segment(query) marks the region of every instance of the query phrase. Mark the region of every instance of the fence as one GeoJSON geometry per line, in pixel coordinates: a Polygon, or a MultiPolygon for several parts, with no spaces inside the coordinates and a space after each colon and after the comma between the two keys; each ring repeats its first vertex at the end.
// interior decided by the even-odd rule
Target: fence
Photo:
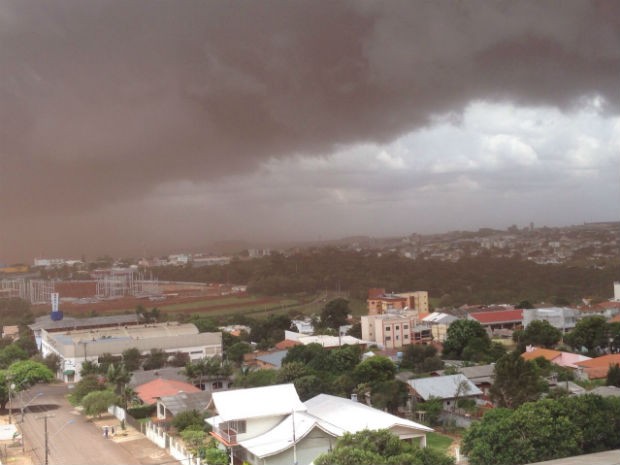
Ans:
{"type": "Polygon", "coordinates": [[[126,412],[123,408],[116,406],[110,406],[107,411],[120,420],[125,422],[132,427],[144,434],[148,439],[159,447],[166,450],[170,455],[184,464],[191,465],[209,465],[205,462],[201,461],[199,457],[195,457],[185,446],[183,442],[176,438],[169,435],[166,427],[149,421],[145,423],[140,422],[126,412]]]}
{"type": "Polygon", "coordinates": [[[151,422],[145,423],[145,433],[146,437],[161,448],[165,449],[170,455],[184,464],[191,465],[208,465],[207,463],[202,461],[187,450],[183,442],[178,439],[171,436],[161,427],[151,422]]]}

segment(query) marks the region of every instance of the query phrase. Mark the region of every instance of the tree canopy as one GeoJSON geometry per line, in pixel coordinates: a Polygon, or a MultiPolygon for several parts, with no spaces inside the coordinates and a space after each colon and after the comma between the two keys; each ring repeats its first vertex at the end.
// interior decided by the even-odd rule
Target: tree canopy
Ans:
{"type": "Polygon", "coordinates": [[[585,348],[588,353],[594,354],[596,349],[600,349],[608,346],[609,326],[604,317],[596,315],[585,317],[579,320],[576,324],[574,329],[565,336],[564,341],[574,349],[580,351],[585,348]]]}
{"type": "Polygon", "coordinates": [[[474,423],[466,432],[463,439],[463,452],[467,454],[471,465],[517,465],[612,449],[620,447],[620,398],[604,398],[594,395],[585,395],[558,399],[547,399],[526,403],[514,410],[500,408],[494,409],[485,414],[481,421],[474,423]]]}
{"type": "Polygon", "coordinates": [[[534,320],[523,330],[518,330],[513,333],[513,339],[518,345],[519,352],[525,351],[525,347],[529,345],[547,348],[552,348],[561,341],[562,334],[560,330],[554,327],[547,320],[534,320]]]}
{"type": "Polygon", "coordinates": [[[446,455],[429,448],[421,448],[406,441],[402,441],[395,435],[387,430],[372,431],[364,430],[354,434],[348,433],[339,438],[333,450],[320,456],[313,462],[317,465],[375,465],[379,464],[394,465],[406,464],[411,465],[454,465],[454,460],[446,455]]]}
{"type": "Polygon", "coordinates": [[[537,366],[534,362],[524,360],[516,350],[500,358],[496,363],[494,371],[494,381],[490,391],[491,398],[501,407],[515,408],[526,402],[537,400],[543,392],[548,389],[548,385],[541,377],[537,366]]]}

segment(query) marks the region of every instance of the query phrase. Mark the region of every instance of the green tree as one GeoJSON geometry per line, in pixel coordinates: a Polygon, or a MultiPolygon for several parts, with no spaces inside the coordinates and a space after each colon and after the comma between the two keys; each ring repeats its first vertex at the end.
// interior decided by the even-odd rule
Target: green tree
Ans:
{"type": "Polygon", "coordinates": [[[442,360],[437,355],[437,349],[431,345],[412,344],[405,347],[401,364],[401,368],[406,369],[411,369],[417,373],[422,373],[442,369],[444,364],[442,360]]]}
{"type": "Polygon", "coordinates": [[[474,361],[482,355],[486,354],[491,349],[491,341],[485,329],[479,322],[472,320],[457,320],[450,325],[447,332],[447,337],[444,344],[443,355],[444,359],[470,360],[474,361]]]}
{"type": "Polygon", "coordinates": [[[348,299],[338,298],[328,302],[325,306],[321,313],[320,319],[320,323],[322,327],[334,329],[334,330],[338,331],[340,327],[346,325],[348,322],[348,316],[350,312],[348,299]]]}
{"type": "Polygon", "coordinates": [[[122,352],[122,359],[123,363],[128,371],[130,372],[138,370],[140,367],[142,358],[139,349],[133,347],[126,350],[122,352]]]}
{"type": "Polygon", "coordinates": [[[29,358],[29,354],[16,344],[14,343],[7,346],[0,351],[0,368],[5,369],[14,362],[18,360],[25,360],[29,358]]]}
{"type": "Polygon", "coordinates": [[[314,374],[308,374],[310,375],[300,376],[293,381],[296,390],[301,400],[305,401],[320,394],[325,391],[327,387],[322,378],[314,374]]]}
{"type": "Polygon", "coordinates": [[[82,378],[91,375],[101,374],[101,370],[98,364],[92,361],[87,360],[82,363],[80,370],[80,375],[82,378]]]}
{"type": "Polygon", "coordinates": [[[105,390],[107,388],[106,386],[99,377],[99,375],[93,374],[89,374],[82,377],[75,385],[71,395],[75,401],[75,402],[80,403],[85,396],[92,392],[105,390]]]}
{"type": "Polygon", "coordinates": [[[143,370],[150,370],[162,368],[165,366],[168,356],[164,350],[158,349],[151,349],[150,353],[146,357],[143,363],[143,370]]]}
{"type": "Polygon", "coordinates": [[[613,386],[620,387],[620,365],[616,364],[610,366],[607,374],[606,381],[606,385],[609,386],[613,386]]]}
{"type": "Polygon", "coordinates": [[[228,353],[228,359],[232,362],[239,364],[243,363],[243,358],[245,354],[252,352],[252,347],[246,342],[237,342],[228,348],[227,355],[228,353]]]}
{"type": "MultiPolygon", "coordinates": [[[[575,413],[563,406],[565,399],[554,400],[547,399],[536,402],[526,403],[514,411],[499,408],[487,413],[480,422],[474,423],[466,433],[463,439],[463,452],[467,454],[472,465],[492,465],[499,464],[514,465],[554,459],[585,453],[584,433],[576,419],[575,413]]],[[[575,403],[585,403],[580,398],[575,403]]],[[[602,436],[598,440],[605,440],[602,436]]]]}
{"type": "Polygon", "coordinates": [[[371,402],[374,408],[388,411],[395,414],[398,412],[398,408],[406,405],[409,396],[409,392],[407,383],[396,379],[385,381],[376,384],[373,388],[371,395],[371,402]]]}
{"type": "Polygon", "coordinates": [[[545,381],[539,376],[539,371],[535,363],[523,359],[518,352],[511,352],[498,360],[495,366],[494,375],[494,382],[490,390],[491,398],[501,407],[515,408],[526,402],[532,401],[538,399],[543,392],[548,388],[545,381]]]}
{"type": "Polygon", "coordinates": [[[429,448],[422,449],[417,446],[406,441],[401,441],[398,437],[387,430],[372,431],[364,430],[354,434],[346,433],[337,441],[335,448],[331,451],[318,457],[314,462],[317,465],[375,465],[379,464],[396,465],[454,465],[454,460],[446,455],[429,448]]]}
{"type": "Polygon", "coordinates": [[[172,421],[172,425],[175,427],[177,431],[181,432],[187,429],[200,430],[204,431],[206,423],[204,422],[205,417],[204,415],[195,410],[190,410],[188,411],[180,412],[173,417],[172,421]]]}
{"type": "Polygon", "coordinates": [[[387,357],[375,355],[358,364],[353,371],[353,375],[358,383],[373,383],[393,380],[396,373],[396,365],[387,357]]]}
{"type": "Polygon", "coordinates": [[[608,337],[609,327],[604,317],[596,315],[585,317],[578,321],[573,330],[566,335],[564,339],[567,344],[577,350],[584,348],[590,353],[594,353],[595,349],[607,347],[608,343],[608,337]]]}
{"type": "Polygon", "coordinates": [[[560,330],[554,327],[547,320],[534,320],[523,330],[518,330],[513,333],[513,339],[518,345],[520,353],[521,352],[525,351],[525,347],[528,345],[547,348],[552,348],[561,341],[562,334],[560,330]]]}
{"type": "Polygon", "coordinates": [[[102,391],[94,391],[88,394],[81,400],[81,404],[84,409],[84,411],[87,415],[100,417],[102,413],[106,412],[109,406],[118,402],[118,397],[114,392],[107,390],[102,391]]]}
{"type": "Polygon", "coordinates": [[[125,367],[123,364],[117,365],[111,364],[108,369],[106,378],[108,383],[112,385],[114,389],[115,395],[121,395],[125,386],[130,382],[132,375],[125,367]]]}
{"type": "Polygon", "coordinates": [[[294,382],[296,379],[308,376],[313,374],[311,369],[301,362],[291,362],[285,364],[278,370],[276,378],[276,383],[287,383],[294,382]]]}
{"type": "Polygon", "coordinates": [[[181,437],[190,451],[195,455],[198,455],[200,448],[204,445],[206,438],[206,434],[203,430],[186,429],[180,433],[181,437]]]}
{"type": "Polygon", "coordinates": [[[8,374],[12,381],[17,387],[18,390],[23,390],[39,383],[48,383],[54,380],[54,374],[48,367],[41,363],[30,360],[25,360],[12,363],[7,370],[8,374]]]}
{"type": "Polygon", "coordinates": [[[245,388],[269,386],[275,384],[278,373],[278,371],[270,369],[260,369],[258,370],[250,371],[237,377],[234,382],[236,386],[245,388]]]}
{"type": "Polygon", "coordinates": [[[226,451],[220,449],[214,446],[215,447],[208,447],[204,449],[203,457],[206,463],[210,465],[228,465],[229,461],[229,457],[226,451]]]}
{"type": "Polygon", "coordinates": [[[98,361],[99,371],[102,374],[106,374],[110,366],[111,365],[121,363],[122,357],[112,355],[111,353],[105,353],[98,357],[98,361]]]}

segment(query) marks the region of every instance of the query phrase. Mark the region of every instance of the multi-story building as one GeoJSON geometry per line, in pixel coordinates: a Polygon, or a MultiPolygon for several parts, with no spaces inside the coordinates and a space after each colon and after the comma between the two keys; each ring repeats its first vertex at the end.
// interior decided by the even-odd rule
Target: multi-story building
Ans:
{"type": "Polygon", "coordinates": [[[428,342],[432,341],[432,330],[430,325],[420,324],[418,317],[418,312],[412,311],[405,311],[391,310],[386,313],[378,315],[372,314],[361,317],[362,337],[365,341],[371,341],[387,349],[399,348],[411,344],[428,342]]]}
{"type": "Polygon", "coordinates": [[[575,309],[566,307],[551,307],[547,308],[525,309],[523,311],[523,326],[526,328],[533,320],[543,320],[548,322],[553,326],[563,332],[568,332],[574,328],[579,317],[579,311],[575,309]]]}
{"type": "Polygon", "coordinates": [[[452,315],[444,313],[433,312],[427,316],[422,319],[423,323],[431,326],[431,331],[434,341],[444,342],[447,338],[447,331],[449,327],[453,322],[458,320],[458,318],[452,315]]]}
{"type": "Polygon", "coordinates": [[[87,361],[98,362],[100,357],[107,353],[120,359],[124,350],[136,348],[145,356],[153,349],[159,349],[171,354],[178,352],[187,353],[191,361],[222,354],[222,336],[221,332],[213,333],[200,333],[194,324],[161,323],[155,324],[108,328],[52,332],[42,329],[41,334],[42,338],[41,351],[44,357],[53,353],[60,357],[60,369],[57,377],[66,382],[78,381],[83,363],[87,361]]]}
{"type": "Polygon", "coordinates": [[[419,313],[428,313],[429,309],[428,298],[428,293],[425,291],[419,291],[400,293],[386,293],[384,289],[375,288],[369,290],[367,302],[369,315],[374,315],[381,314],[393,310],[410,310],[419,313]]]}

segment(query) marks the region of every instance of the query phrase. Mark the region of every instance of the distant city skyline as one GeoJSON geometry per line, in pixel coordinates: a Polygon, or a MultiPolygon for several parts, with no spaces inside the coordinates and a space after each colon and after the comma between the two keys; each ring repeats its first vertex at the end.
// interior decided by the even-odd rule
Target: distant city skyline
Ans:
{"type": "MultiPolygon", "coordinates": [[[[88,262],[104,257],[109,257],[114,259],[168,257],[177,257],[207,254],[219,254],[228,256],[248,250],[264,251],[268,254],[274,251],[300,247],[328,246],[331,244],[366,239],[374,241],[386,241],[418,235],[422,237],[443,236],[455,233],[472,234],[482,231],[483,235],[487,233],[484,229],[492,229],[510,236],[513,225],[521,232],[532,230],[536,231],[547,228],[558,230],[603,223],[620,223],[603,221],[601,222],[584,222],[579,224],[563,225],[537,225],[533,223],[522,225],[513,224],[507,227],[496,227],[482,226],[478,228],[457,230],[435,231],[426,233],[414,232],[391,236],[353,235],[344,237],[320,238],[294,241],[290,240],[255,242],[244,239],[216,241],[210,244],[186,244],[180,247],[171,249],[165,248],[156,251],[136,250],[129,249],[115,254],[110,251],[104,251],[90,255],[83,253],[73,253],[51,256],[40,254],[21,260],[11,262],[3,261],[0,257],[0,264],[8,265],[20,263],[36,266],[36,261],[57,260],[80,260],[84,259],[88,262]]],[[[180,263],[177,259],[176,264],[180,263]]]]}
{"type": "Polygon", "coordinates": [[[0,3],[0,230],[0,261],[11,263],[46,257],[149,255],[197,248],[223,240],[269,243],[324,240],[356,235],[383,237],[529,225],[559,226],[620,219],[620,3],[612,1],[547,3],[538,1],[398,2],[344,1],[329,2],[182,2],[53,0],[49,2],[11,0],[0,3]]]}

